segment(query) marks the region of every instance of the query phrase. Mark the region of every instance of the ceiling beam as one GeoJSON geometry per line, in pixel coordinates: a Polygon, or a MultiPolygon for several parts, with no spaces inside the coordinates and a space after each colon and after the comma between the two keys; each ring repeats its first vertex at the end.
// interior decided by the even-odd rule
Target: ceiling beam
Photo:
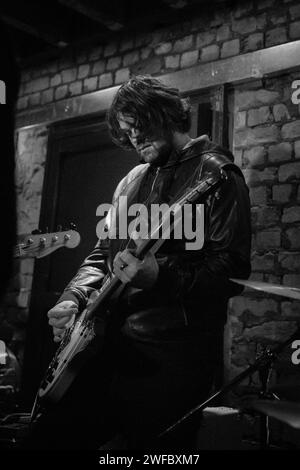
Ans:
{"type": "Polygon", "coordinates": [[[112,31],[117,31],[121,30],[124,26],[122,23],[106,14],[90,6],[85,4],[79,0],[58,0],[60,4],[65,6],[87,17],[92,20],[97,22],[105,26],[112,31]]]}
{"type": "Polygon", "coordinates": [[[177,10],[183,9],[183,8],[197,5],[198,6],[202,7],[206,7],[213,4],[224,3],[229,0],[199,0],[191,2],[188,0],[163,0],[163,2],[171,8],[177,10]]]}
{"type": "MultiPolygon", "coordinates": [[[[194,67],[163,75],[159,77],[165,84],[179,88],[181,92],[188,94],[227,83],[232,84],[242,83],[251,80],[262,79],[275,74],[298,69],[300,65],[300,40],[295,41],[248,53],[216,61],[198,65],[194,67]]],[[[47,105],[35,110],[22,111],[16,115],[16,128],[20,128],[49,123],[94,113],[105,113],[110,106],[114,96],[119,86],[110,88],[63,100],[47,105]]]]}
{"type": "Polygon", "coordinates": [[[183,8],[188,5],[188,0],[163,0],[170,8],[179,9],[183,8]]]}
{"type": "Polygon", "coordinates": [[[37,38],[45,42],[50,45],[61,48],[66,46],[69,44],[55,36],[50,33],[43,31],[39,30],[35,27],[25,22],[12,17],[7,15],[2,15],[1,18],[6,24],[18,30],[37,38]]]}

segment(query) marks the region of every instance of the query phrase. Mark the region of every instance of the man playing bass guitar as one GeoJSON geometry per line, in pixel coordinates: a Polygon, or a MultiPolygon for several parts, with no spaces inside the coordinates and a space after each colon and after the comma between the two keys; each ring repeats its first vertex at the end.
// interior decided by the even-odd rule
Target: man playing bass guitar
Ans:
{"type": "MultiPolygon", "coordinates": [[[[94,250],[85,260],[57,303],[48,313],[49,323],[52,327],[55,341],[60,342],[66,330],[85,308],[91,295],[100,288],[105,276],[112,274],[122,282],[123,289],[113,295],[107,307],[105,322],[95,319],[95,336],[90,345],[91,356],[59,402],[48,406],[37,421],[30,439],[31,447],[58,449],[99,449],[118,435],[126,449],[172,449],[191,450],[195,448],[195,435],[199,422],[199,415],[187,420],[171,432],[157,437],[168,427],[209,395],[222,361],[223,335],[228,299],[241,292],[242,288],[230,282],[229,277],[246,278],[250,275],[250,246],[251,236],[249,195],[242,173],[233,162],[233,154],[213,143],[205,136],[193,139],[188,134],[190,127],[190,105],[178,91],[151,77],[137,75],[120,87],[107,114],[107,121],[113,141],[123,147],[137,150],[141,164],[134,168],[118,185],[113,200],[114,214],[107,217],[107,230],[99,240],[94,250]],[[139,258],[135,249],[141,242],[128,235],[127,239],[109,235],[121,211],[121,196],[127,200],[127,208],[139,202],[148,210],[156,204],[172,204],[188,188],[211,175],[217,175],[221,172],[227,176],[220,185],[203,198],[204,212],[203,242],[200,247],[187,245],[183,229],[181,238],[172,236],[164,241],[156,252],[149,250],[139,258]]],[[[192,219],[196,219],[197,205],[193,202],[192,219]]]]}

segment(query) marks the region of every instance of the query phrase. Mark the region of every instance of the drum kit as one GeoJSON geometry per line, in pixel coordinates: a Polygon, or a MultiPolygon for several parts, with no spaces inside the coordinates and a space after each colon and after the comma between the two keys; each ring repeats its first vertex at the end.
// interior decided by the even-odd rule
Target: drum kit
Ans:
{"type": "MultiPolygon", "coordinates": [[[[255,362],[243,372],[226,384],[217,392],[202,403],[191,410],[161,433],[162,436],[171,431],[190,417],[195,413],[199,413],[209,406],[213,406],[217,399],[223,396],[235,386],[254,373],[258,371],[261,383],[261,390],[257,399],[251,399],[242,400],[239,407],[241,411],[250,410],[259,412],[260,418],[260,448],[265,449],[270,448],[269,431],[269,417],[273,418],[296,429],[300,429],[300,384],[298,387],[294,384],[290,385],[279,385],[269,389],[269,382],[273,364],[285,347],[289,345],[296,340],[300,340],[300,325],[292,336],[274,348],[265,350],[259,354],[255,362]],[[293,393],[295,402],[291,401],[281,400],[274,392],[278,393],[282,392],[293,393]]],[[[300,289],[296,288],[256,281],[252,281],[230,278],[232,282],[237,283],[249,288],[293,299],[300,300],[300,289]]]]}
{"type": "MultiPolygon", "coordinates": [[[[287,424],[296,429],[300,429],[300,386],[294,387],[294,391],[299,393],[298,398],[299,403],[279,400],[257,400],[252,402],[252,408],[266,415],[277,419],[282,422],[287,424]]],[[[256,281],[247,281],[235,279],[231,279],[232,281],[250,288],[277,295],[287,297],[293,299],[300,300],[300,289],[298,288],[284,286],[256,281]]],[[[272,390],[278,392],[292,391],[291,385],[278,385],[277,387],[273,387],[272,390]]],[[[296,335],[300,340],[300,330],[298,334],[294,334],[292,338],[288,340],[288,344],[292,342],[296,335]]]]}

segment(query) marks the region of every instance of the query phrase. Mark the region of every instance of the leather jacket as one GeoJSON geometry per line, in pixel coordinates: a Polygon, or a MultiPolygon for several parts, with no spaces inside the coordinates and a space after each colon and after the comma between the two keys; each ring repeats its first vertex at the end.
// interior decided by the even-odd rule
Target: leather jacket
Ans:
{"type": "MultiPolygon", "coordinates": [[[[249,193],[242,172],[233,162],[232,154],[209,141],[205,135],[193,141],[192,145],[179,152],[173,152],[165,165],[158,167],[146,164],[136,166],[118,185],[113,200],[118,215],[120,195],[127,196],[128,207],[133,203],[142,202],[148,205],[155,203],[170,202],[199,179],[222,169],[226,174],[227,178],[218,189],[208,196],[204,202],[204,244],[200,250],[187,250],[184,239],[165,240],[156,255],[159,266],[159,274],[155,285],[148,291],[127,286],[116,303],[118,307],[122,330],[128,335],[144,341],[148,338],[168,338],[199,334],[210,334],[221,330],[226,320],[227,304],[229,298],[240,293],[243,289],[229,280],[230,277],[247,279],[250,274],[250,258],[251,236],[249,193]]],[[[59,300],[73,300],[79,305],[80,311],[84,308],[91,293],[100,287],[104,276],[112,271],[112,262],[117,252],[124,250],[124,240],[106,238],[105,240],[99,240],[94,250],[84,261],[77,273],[68,285],[59,300]]]]}

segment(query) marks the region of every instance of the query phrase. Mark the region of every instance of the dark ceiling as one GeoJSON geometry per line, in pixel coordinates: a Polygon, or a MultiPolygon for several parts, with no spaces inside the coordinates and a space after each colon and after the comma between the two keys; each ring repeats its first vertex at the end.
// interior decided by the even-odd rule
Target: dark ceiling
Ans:
{"type": "Polygon", "coordinates": [[[8,30],[15,51],[15,55],[21,66],[36,62],[37,58],[41,61],[60,55],[64,49],[80,47],[88,43],[105,44],[118,37],[139,32],[146,32],[190,19],[210,9],[215,9],[226,3],[238,3],[238,0],[117,0],[27,0],[23,2],[19,0],[2,0],[0,15],[8,30]]]}

